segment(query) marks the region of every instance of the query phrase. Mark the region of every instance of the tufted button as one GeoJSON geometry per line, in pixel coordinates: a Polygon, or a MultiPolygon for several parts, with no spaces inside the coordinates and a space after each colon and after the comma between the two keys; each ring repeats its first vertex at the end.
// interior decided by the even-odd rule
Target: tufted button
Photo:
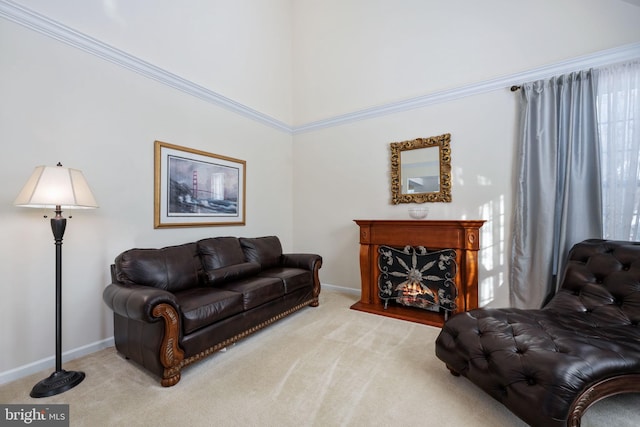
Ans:
{"type": "Polygon", "coordinates": [[[535,378],[528,376],[526,379],[527,384],[530,385],[535,385],[536,383],[536,382],[535,378]]]}
{"type": "Polygon", "coordinates": [[[628,264],[624,264],[622,268],[625,271],[629,271],[630,269],[630,265],[628,264]]]}

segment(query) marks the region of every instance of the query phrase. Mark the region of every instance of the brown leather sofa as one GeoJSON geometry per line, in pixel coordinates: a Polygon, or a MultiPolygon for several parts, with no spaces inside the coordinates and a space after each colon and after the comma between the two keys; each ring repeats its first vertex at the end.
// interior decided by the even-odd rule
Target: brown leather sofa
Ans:
{"type": "Polygon", "coordinates": [[[112,281],[103,292],[103,300],[114,311],[114,338],[117,351],[160,377],[162,386],[172,386],[180,380],[181,369],[306,306],[317,306],[320,289],[318,271],[322,264],[322,257],[314,254],[283,254],[281,244],[276,236],[254,238],[219,237],[158,249],[131,249],[117,256],[111,268],[112,281]]]}
{"type": "Polygon", "coordinates": [[[640,392],[640,242],[596,240],[592,239],[575,245],[570,252],[561,288],[544,308],[532,310],[510,308],[498,309],[481,308],[455,315],[446,322],[436,341],[436,354],[454,375],[463,375],[531,426],[579,426],[582,415],[592,404],[605,397],[626,392],[640,392]]]}

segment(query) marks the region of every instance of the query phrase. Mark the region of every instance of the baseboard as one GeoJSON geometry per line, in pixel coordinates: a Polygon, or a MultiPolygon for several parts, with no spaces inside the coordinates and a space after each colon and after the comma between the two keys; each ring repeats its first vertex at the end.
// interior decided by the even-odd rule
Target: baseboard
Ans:
{"type": "Polygon", "coordinates": [[[361,291],[360,289],[349,288],[330,284],[324,283],[321,284],[321,289],[329,289],[335,291],[347,293],[352,295],[356,295],[360,297],[361,291]]]}
{"type": "MultiPolygon", "coordinates": [[[[55,357],[51,356],[4,372],[0,372],[0,385],[8,383],[35,373],[49,369],[52,371],[55,369],[55,357]]],[[[62,354],[62,362],[64,363],[95,352],[114,345],[114,339],[112,337],[70,350],[62,354]]]]}
{"type": "MultiPolygon", "coordinates": [[[[49,369],[53,370],[55,366],[55,357],[52,356],[47,358],[3,372],[0,372],[0,385],[8,383],[30,375],[39,372],[49,369]]],[[[62,359],[63,363],[76,359],[114,345],[114,338],[110,337],[101,341],[95,342],[66,352],[62,354],[62,359]]],[[[325,283],[321,283],[321,287],[332,291],[348,293],[349,294],[359,296],[361,292],[360,289],[349,288],[325,283]]]]}

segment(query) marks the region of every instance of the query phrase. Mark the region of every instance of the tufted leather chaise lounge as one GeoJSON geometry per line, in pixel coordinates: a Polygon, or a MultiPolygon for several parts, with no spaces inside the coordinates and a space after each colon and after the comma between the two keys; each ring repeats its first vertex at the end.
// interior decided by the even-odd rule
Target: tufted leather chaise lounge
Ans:
{"type": "Polygon", "coordinates": [[[591,239],[577,244],[571,249],[560,290],[544,308],[527,310],[511,308],[495,309],[482,308],[455,315],[446,322],[436,341],[436,354],[454,375],[463,375],[531,426],[579,426],[582,415],[592,404],[605,397],[621,393],[640,391],[640,243],[591,239]]]}

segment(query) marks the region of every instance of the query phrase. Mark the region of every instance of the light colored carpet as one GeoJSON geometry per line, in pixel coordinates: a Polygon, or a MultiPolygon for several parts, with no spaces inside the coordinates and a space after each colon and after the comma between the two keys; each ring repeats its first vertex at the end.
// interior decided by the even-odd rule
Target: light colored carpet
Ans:
{"type": "MultiPolygon", "coordinates": [[[[316,308],[307,308],[243,340],[231,347],[183,370],[181,382],[170,388],[161,387],[158,380],[117,354],[112,347],[64,364],[63,369],[84,371],[87,377],[79,386],[60,395],[41,399],[29,398],[32,385],[52,372],[43,372],[0,387],[0,402],[28,404],[69,403],[71,426],[343,426],[525,426],[523,422],[464,378],[452,376],[434,354],[434,341],[440,329],[348,309],[358,299],[353,295],[325,289],[321,295],[321,305],[316,308]]],[[[640,424],[640,394],[613,396],[594,405],[583,418],[583,426],[636,426],[640,424]]]]}

